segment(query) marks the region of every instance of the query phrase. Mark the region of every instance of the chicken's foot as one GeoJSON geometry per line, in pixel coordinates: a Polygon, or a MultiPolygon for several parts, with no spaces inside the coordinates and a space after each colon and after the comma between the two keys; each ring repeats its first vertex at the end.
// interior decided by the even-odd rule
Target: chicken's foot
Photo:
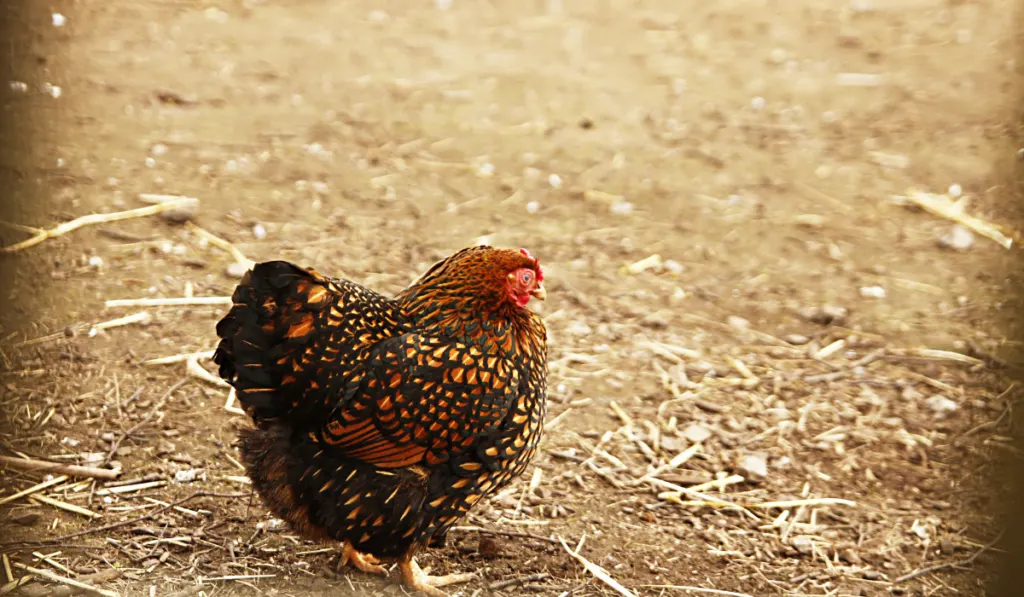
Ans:
{"type": "Polygon", "coordinates": [[[387,571],[385,567],[381,565],[379,560],[374,556],[357,551],[350,543],[346,541],[343,546],[343,550],[337,566],[339,570],[346,565],[350,565],[361,571],[372,574],[387,576],[387,571]]]}
{"type": "Polygon", "coordinates": [[[467,582],[477,577],[475,573],[461,573],[442,576],[430,576],[422,570],[412,557],[402,560],[399,565],[404,583],[408,588],[422,592],[432,597],[448,597],[448,595],[437,588],[449,585],[467,582]]]}

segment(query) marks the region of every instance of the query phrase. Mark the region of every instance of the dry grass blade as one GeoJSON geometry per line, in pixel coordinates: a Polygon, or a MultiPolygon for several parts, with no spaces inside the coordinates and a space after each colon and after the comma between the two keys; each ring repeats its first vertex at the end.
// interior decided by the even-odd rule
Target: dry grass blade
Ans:
{"type": "Polygon", "coordinates": [[[30,238],[15,244],[0,248],[0,253],[12,253],[27,249],[50,239],[64,235],[85,226],[149,216],[181,208],[195,201],[190,198],[183,198],[176,200],[170,201],[135,209],[104,214],[89,214],[61,224],[51,229],[41,229],[17,225],[12,226],[33,234],[30,238]]]}
{"type": "Polygon", "coordinates": [[[70,477],[63,475],[61,475],[50,480],[42,482],[26,489],[0,499],[0,505],[2,505],[42,490],[46,488],[66,481],[70,477]]]}
{"type": "Polygon", "coordinates": [[[637,595],[623,586],[610,575],[600,566],[591,562],[570,548],[560,535],[558,540],[568,554],[579,562],[585,569],[618,593],[624,597],[637,597],[637,595]]]}
{"type": "Polygon", "coordinates": [[[966,226],[975,232],[996,242],[1006,249],[1011,249],[1014,240],[1002,232],[997,226],[986,221],[966,213],[966,205],[969,197],[962,197],[954,202],[949,196],[923,192],[911,189],[905,199],[929,212],[966,226]]]}
{"type": "Polygon", "coordinates": [[[44,495],[31,495],[29,500],[53,506],[57,508],[91,518],[100,518],[102,515],[82,507],[55,499],[44,495]]]}

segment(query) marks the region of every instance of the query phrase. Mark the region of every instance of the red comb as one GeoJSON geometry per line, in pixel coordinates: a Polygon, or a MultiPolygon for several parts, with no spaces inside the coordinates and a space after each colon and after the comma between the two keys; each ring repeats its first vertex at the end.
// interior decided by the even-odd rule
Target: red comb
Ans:
{"type": "Polygon", "coordinates": [[[540,267],[539,262],[525,247],[520,249],[521,254],[522,254],[533,261],[535,265],[537,274],[537,281],[540,282],[544,279],[542,267],[540,267]]]}

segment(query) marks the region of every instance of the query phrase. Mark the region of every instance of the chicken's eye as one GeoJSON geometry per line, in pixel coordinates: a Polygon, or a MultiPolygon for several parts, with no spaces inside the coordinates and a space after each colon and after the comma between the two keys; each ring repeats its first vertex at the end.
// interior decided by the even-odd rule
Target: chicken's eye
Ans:
{"type": "Polygon", "coordinates": [[[527,284],[531,282],[533,278],[532,272],[527,271],[523,271],[520,276],[521,283],[527,284]]]}

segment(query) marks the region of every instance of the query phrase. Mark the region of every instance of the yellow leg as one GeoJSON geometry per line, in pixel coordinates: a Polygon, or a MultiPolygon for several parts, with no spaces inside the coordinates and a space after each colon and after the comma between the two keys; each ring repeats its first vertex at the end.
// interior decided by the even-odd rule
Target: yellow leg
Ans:
{"type": "Polygon", "coordinates": [[[399,563],[403,582],[408,588],[422,592],[432,597],[448,597],[448,595],[437,588],[449,585],[467,582],[476,578],[476,574],[470,573],[451,574],[443,576],[430,576],[422,570],[412,557],[403,560],[399,563]]]}
{"type": "Polygon", "coordinates": [[[372,574],[387,576],[387,571],[385,567],[381,565],[378,559],[371,555],[362,553],[356,550],[348,541],[344,542],[342,554],[338,565],[339,569],[346,565],[350,565],[361,571],[372,574]]]}

